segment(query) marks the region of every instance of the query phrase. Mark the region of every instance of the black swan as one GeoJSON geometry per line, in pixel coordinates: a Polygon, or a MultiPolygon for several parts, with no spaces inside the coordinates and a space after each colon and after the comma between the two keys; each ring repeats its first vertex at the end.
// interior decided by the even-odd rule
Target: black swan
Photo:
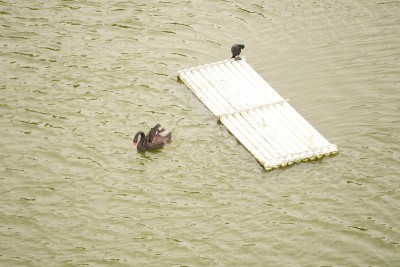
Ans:
{"type": "Polygon", "coordinates": [[[239,60],[241,59],[239,56],[241,52],[241,49],[243,49],[246,47],[242,44],[234,44],[231,49],[232,54],[232,58],[236,58],[234,59],[239,60]]]}
{"type": "Polygon", "coordinates": [[[159,130],[159,126],[156,125],[156,126],[152,128],[147,136],[145,136],[144,132],[141,131],[137,132],[133,140],[133,144],[136,149],[140,152],[150,150],[161,148],[163,147],[165,143],[167,143],[171,141],[171,136],[172,136],[171,132],[164,136],[157,134],[160,132],[164,131],[164,129],[159,130]]]}

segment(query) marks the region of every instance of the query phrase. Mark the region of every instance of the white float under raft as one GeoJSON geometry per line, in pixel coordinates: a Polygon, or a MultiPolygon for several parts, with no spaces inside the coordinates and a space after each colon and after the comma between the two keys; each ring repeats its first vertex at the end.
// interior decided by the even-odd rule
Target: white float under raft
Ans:
{"type": "Polygon", "coordinates": [[[232,59],[178,71],[178,76],[188,87],[213,113],[227,128],[255,157],[267,170],[292,164],[298,162],[320,158],[326,155],[337,153],[337,146],[329,142],[298,113],[258,74],[254,70],[243,57],[242,61],[232,59]]]}

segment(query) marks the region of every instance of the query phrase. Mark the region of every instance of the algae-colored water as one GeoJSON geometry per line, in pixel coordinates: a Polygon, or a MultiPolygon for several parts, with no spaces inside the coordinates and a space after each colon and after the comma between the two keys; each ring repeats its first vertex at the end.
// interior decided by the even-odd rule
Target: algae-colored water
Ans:
{"type": "Polygon", "coordinates": [[[370,0],[342,1],[116,1],[11,1],[0,1],[0,131],[0,266],[397,266],[400,261],[400,213],[399,209],[400,153],[400,5],[399,1],[370,0]],[[178,70],[229,58],[232,43],[245,43],[243,54],[250,65],[329,141],[338,145],[340,154],[267,172],[224,126],[217,124],[211,112],[175,77],[178,70]],[[140,130],[146,130],[157,122],[173,132],[173,142],[158,152],[139,154],[131,148],[133,135],[140,130]]]}

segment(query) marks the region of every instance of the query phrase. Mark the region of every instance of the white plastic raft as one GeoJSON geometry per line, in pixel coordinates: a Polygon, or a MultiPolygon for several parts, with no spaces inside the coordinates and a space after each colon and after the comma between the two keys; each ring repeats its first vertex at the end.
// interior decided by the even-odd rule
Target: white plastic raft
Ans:
{"type": "Polygon", "coordinates": [[[232,59],[178,71],[178,76],[188,87],[213,113],[228,129],[256,158],[267,170],[292,164],[296,162],[311,160],[327,155],[337,153],[337,146],[330,143],[319,133],[276,92],[243,58],[236,61],[232,59]]]}

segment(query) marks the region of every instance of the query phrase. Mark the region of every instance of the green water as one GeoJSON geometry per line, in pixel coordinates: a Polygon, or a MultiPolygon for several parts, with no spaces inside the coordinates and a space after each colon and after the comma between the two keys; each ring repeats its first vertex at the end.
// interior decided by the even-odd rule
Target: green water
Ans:
{"type": "Polygon", "coordinates": [[[0,130],[0,266],[398,266],[400,261],[400,122],[400,2],[383,0],[331,1],[116,1],[7,1],[0,1],[0,130]],[[338,145],[340,154],[267,172],[224,126],[218,124],[209,110],[176,77],[178,70],[230,58],[230,45],[244,42],[247,62],[329,141],[338,145]],[[139,154],[131,148],[133,135],[140,130],[147,130],[157,122],[173,132],[173,142],[159,152],[139,154]]]}

